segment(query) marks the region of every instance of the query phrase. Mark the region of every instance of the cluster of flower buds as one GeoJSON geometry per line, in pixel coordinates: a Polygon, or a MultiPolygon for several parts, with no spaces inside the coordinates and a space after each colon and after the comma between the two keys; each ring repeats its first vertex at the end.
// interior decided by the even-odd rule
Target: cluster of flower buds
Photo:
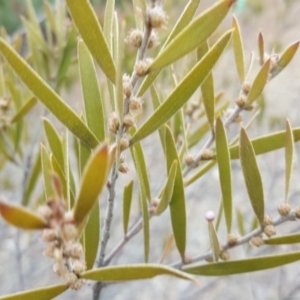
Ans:
{"type": "Polygon", "coordinates": [[[84,280],[79,278],[79,274],[86,270],[86,264],[83,258],[83,249],[81,244],[77,241],[78,235],[78,230],[73,217],[73,213],[66,210],[65,202],[61,200],[53,200],[55,199],[47,201],[45,205],[39,206],[38,211],[39,215],[45,219],[48,224],[48,228],[43,230],[42,237],[43,241],[48,243],[44,252],[44,255],[51,257],[54,261],[53,269],[56,274],[61,277],[68,286],[73,289],[76,290],[80,289],[84,284],[84,280]]]}
{"type": "Polygon", "coordinates": [[[238,99],[236,101],[237,106],[238,106],[244,110],[248,110],[249,111],[253,109],[255,107],[252,105],[247,105],[247,99],[251,86],[249,82],[245,81],[242,86],[238,99]]]}

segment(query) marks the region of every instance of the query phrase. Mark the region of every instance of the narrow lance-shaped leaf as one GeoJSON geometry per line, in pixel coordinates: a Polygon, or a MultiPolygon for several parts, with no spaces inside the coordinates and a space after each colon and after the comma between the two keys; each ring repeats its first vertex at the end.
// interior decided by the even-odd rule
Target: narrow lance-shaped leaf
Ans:
{"type": "Polygon", "coordinates": [[[87,223],[85,227],[85,240],[84,238],[85,244],[85,260],[87,268],[87,270],[92,269],[97,256],[98,249],[100,237],[100,209],[99,204],[100,203],[96,202],[89,216],[87,223]]]}
{"type": "Polygon", "coordinates": [[[264,41],[264,40],[263,36],[261,32],[259,32],[258,41],[258,47],[259,59],[260,65],[263,65],[265,58],[264,41]]]}
{"type": "MultiPolygon", "coordinates": [[[[191,22],[198,7],[200,2],[200,0],[190,0],[185,7],[183,11],[165,42],[160,52],[164,51],[163,50],[170,41],[174,39],[175,36],[179,33],[191,22]]],[[[152,72],[146,76],[145,80],[142,83],[138,91],[138,96],[142,96],[145,92],[152,84],[157,77],[160,72],[159,70],[152,72]]],[[[132,1],[136,2],[139,0],[134,0],[132,1]]],[[[142,26],[139,28],[142,29],[142,26]]]]}
{"type": "Polygon", "coordinates": [[[97,19],[97,17],[89,1],[87,0],[66,0],[67,5],[70,12],[73,20],[82,38],[93,56],[107,77],[114,83],[116,79],[116,69],[106,41],[100,25],[97,19]]]}
{"type": "Polygon", "coordinates": [[[62,285],[55,285],[42,288],[39,288],[35,289],[8,295],[6,296],[0,296],[0,300],[33,300],[37,299],[42,300],[47,300],[52,299],[56,297],[61,294],[68,289],[68,286],[64,284],[60,284],[62,285]]]}
{"type": "Polygon", "coordinates": [[[133,264],[135,265],[111,266],[92,270],[81,273],[80,276],[82,278],[99,281],[121,281],[136,280],[147,279],[152,278],[159,275],[169,275],[177,277],[182,279],[193,280],[194,282],[194,278],[188,274],[170,267],[157,264],[133,264]]]}
{"type": "Polygon", "coordinates": [[[209,37],[216,29],[227,14],[234,0],[224,0],[219,2],[206,11],[194,20],[179,33],[165,48],[156,58],[150,67],[150,72],[153,71],[158,70],[172,63],[188,53],[193,50],[209,37]]]}
{"type": "Polygon", "coordinates": [[[133,188],[133,180],[131,180],[130,183],[124,186],[123,199],[123,223],[124,235],[126,235],[128,228],[130,212],[132,200],[133,188]]]}
{"type": "Polygon", "coordinates": [[[35,160],[33,164],[28,178],[26,182],[25,189],[24,193],[23,194],[22,205],[27,206],[29,203],[30,198],[35,187],[36,187],[36,183],[41,172],[41,157],[40,152],[38,152],[35,158],[35,160]]]}
{"type": "Polygon", "coordinates": [[[63,140],[63,146],[64,164],[64,168],[63,166],[66,182],[66,200],[68,205],[68,209],[70,210],[74,203],[71,203],[71,184],[70,175],[69,156],[69,136],[67,131],[66,130],[66,134],[63,140]]]}
{"type": "Polygon", "coordinates": [[[147,172],[144,155],[140,143],[137,143],[131,150],[132,155],[139,180],[140,193],[139,196],[141,204],[142,215],[143,221],[144,245],[144,254],[145,262],[148,262],[149,256],[150,242],[150,238],[149,217],[148,204],[151,199],[150,189],[147,172]]]}
{"type": "Polygon", "coordinates": [[[125,25],[126,24],[122,23],[119,25],[117,14],[115,14],[114,23],[115,35],[114,33],[115,45],[115,60],[117,61],[116,82],[116,106],[118,110],[119,115],[123,121],[123,119],[124,113],[128,113],[129,112],[125,112],[124,103],[123,80],[123,69],[124,43],[124,37],[125,25]]]}
{"type": "Polygon", "coordinates": [[[67,73],[68,69],[72,62],[74,49],[75,49],[77,41],[77,35],[76,30],[73,26],[70,31],[66,45],[64,47],[60,62],[58,68],[56,78],[56,86],[54,90],[59,91],[67,75],[67,73]]]}
{"type": "Polygon", "coordinates": [[[160,127],[176,113],[189,99],[205,79],[210,72],[225,48],[231,36],[231,31],[227,31],[217,42],[186,76],[170,95],[155,111],[135,134],[132,138],[131,143],[134,143],[144,138],[160,127]]]}
{"type": "Polygon", "coordinates": [[[109,170],[110,163],[109,150],[107,145],[100,145],[95,151],[90,158],[87,164],[83,173],[79,193],[75,204],[74,213],[74,218],[77,223],[81,223],[87,216],[90,212],[94,206],[103,187],[106,183],[106,181],[109,170]]]}
{"type": "MultiPolygon", "coordinates": [[[[254,149],[256,155],[262,154],[279,149],[285,147],[285,143],[286,131],[281,131],[272,134],[263,136],[252,140],[251,142],[254,149]]],[[[239,157],[239,145],[237,145],[230,147],[230,153],[231,159],[238,159],[239,157]]],[[[292,130],[294,142],[296,142],[300,140],[300,128],[296,128],[292,130]]]]}
{"type": "Polygon", "coordinates": [[[220,254],[220,249],[221,249],[217,234],[214,226],[212,222],[208,221],[208,228],[210,243],[212,251],[213,259],[213,260],[215,263],[218,262],[220,254]]]}
{"type": "Polygon", "coordinates": [[[278,245],[300,243],[300,234],[298,233],[294,234],[286,235],[274,237],[269,239],[265,239],[264,242],[265,244],[272,245],[278,245]]]}
{"type": "Polygon", "coordinates": [[[115,0],[109,0],[106,2],[104,19],[103,32],[104,36],[106,40],[108,46],[111,51],[112,49],[112,44],[113,26],[113,22],[115,6],[115,0]]]}
{"type": "Polygon", "coordinates": [[[261,225],[263,224],[264,218],[264,200],[263,187],[260,172],[257,163],[254,150],[250,140],[244,128],[242,128],[240,134],[240,156],[242,169],[247,189],[251,204],[255,214],[261,225]]]}
{"type": "MultiPolygon", "coordinates": [[[[206,115],[211,129],[212,133],[214,133],[214,118],[215,114],[214,89],[214,81],[212,72],[208,74],[208,75],[201,85],[201,92],[204,106],[206,115]]],[[[197,53],[198,59],[200,59],[209,51],[209,47],[207,42],[204,42],[198,49],[197,53]]]]}
{"type": "Polygon", "coordinates": [[[84,101],[85,112],[86,120],[87,124],[90,129],[98,139],[99,141],[103,141],[105,138],[105,123],[103,107],[102,103],[102,99],[97,78],[95,67],[91,56],[88,49],[83,41],[79,41],[78,46],[78,54],[80,74],[81,84],[84,101]]]}
{"type": "Polygon", "coordinates": [[[245,80],[245,67],[244,52],[239,25],[237,20],[234,16],[233,19],[233,26],[234,30],[232,39],[233,43],[233,45],[235,60],[236,65],[240,81],[241,81],[242,84],[245,80]]]}
{"type": "Polygon", "coordinates": [[[287,119],[286,124],[286,130],[285,149],[285,157],[286,169],[285,192],[285,201],[288,201],[288,197],[292,172],[293,161],[294,151],[294,145],[293,132],[289,121],[287,119]]]}
{"type": "Polygon", "coordinates": [[[162,256],[160,260],[160,264],[164,264],[163,263],[167,256],[170,252],[172,248],[174,241],[174,237],[172,233],[166,242],[162,256]]]}
{"type": "Polygon", "coordinates": [[[240,209],[238,207],[236,210],[237,219],[237,223],[240,235],[243,236],[246,234],[244,223],[244,217],[240,209]]]}
{"type": "Polygon", "coordinates": [[[63,147],[61,139],[58,133],[52,123],[46,118],[44,118],[43,121],[44,128],[47,138],[50,148],[59,165],[62,170],[64,170],[64,162],[63,147]]]}
{"type": "Polygon", "coordinates": [[[276,76],[277,75],[287,66],[294,56],[299,46],[299,40],[288,47],[280,56],[276,66],[271,72],[272,77],[276,76]]]}
{"type": "MultiPolygon", "coordinates": [[[[181,167],[182,166],[178,165],[175,180],[172,197],[170,203],[170,210],[172,226],[174,236],[176,245],[179,252],[182,258],[184,258],[186,246],[186,218],[185,197],[183,179],[181,167]]],[[[167,170],[169,175],[174,160],[178,161],[178,154],[173,136],[168,126],[165,126],[165,140],[166,150],[167,170]]]]}
{"type": "Polygon", "coordinates": [[[167,181],[163,190],[160,197],[160,201],[155,211],[155,215],[159,215],[165,211],[169,204],[172,199],[176,177],[177,172],[178,162],[175,160],[172,164],[170,169],[169,172],[167,181]]]}
{"type": "MultiPolygon", "coordinates": [[[[154,110],[155,110],[159,107],[161,103],[161,99],[160,99],[156,89],[154,85],[155,84],[151,85],[150,90],[151,95],[152,103],[154,110]]],[[[164,131],[165,129],[166,128],[162,127],[160,128],[159,129],[159,133],[160,141],[162,145],[163,150],[165,153],[165,135],[164,131]]]]}
{"type": "Polygon", "coordinates": [[[36,229],[42,229],[47,227],[47,223],[41,217],[30,210],[24,207],[11,204],[7,202],[0,200],[0,213],[4,220],[12,225],[22,229],[27,229],[31,230],[36,229]]]}
{"type": "Polygon", "coordinates": [[[247,97],[246,104],[248,106],[252,104],[258,97],[262,92],[268,80],[269,75],[270,65],[271,60],[269,58],[263,65],[255,78],[253,84],[251,85],[249,93],[247,97]]]}
{"type": "Polygon", "coordinates": [[[71,108],[61,99],[59,95],[54,92],[51,88],[24,60],[4,39],[0,37],[0,51],[10,65],[22,80],[24,83],[41,102],[74,134],[92,148],[96,147],[98,143],[98,140],[71,108]]]}
{"type": "Polygon", "coordinates": [[[151,193],[148,175],[146,163],[145,158],[141,144],[142,143],[138,143],[134,145],[135,152],[132,152],[132,155],[137,173],[139,177],[139,180],[141,184],[141,188],[144,190],[148,201],[152,200],[151,199],[151,193]]]}
{"type": "Polygon", "coordinates": [[[228,142],[224,125],[221,119],[217,117],[216,126],[216,150],[218,165],[220,182],[221,186],[222,195],[226,224],[228,234],[231,230],[232,220],[232,196],[231,177],[230,156],[228,146],[228,142]]]}
{"type": "Polygon", "coordinates": [[[12,118],[11,121],[12,123],[20,121],[35,105],[37,102],[38,101],[36,97],[31,97],[21,108],[12,118]]]}
{"type": "Polygon", "coordinates": [[[300,252],[294,252],[290,253],[268,256],[263,256],[255,258],[237,260],[233,261],[220,262],[216,264],[209,264],[198,266],[185,267],[183,270],[188,273],[196,275],[211,276],[224,276],[236,274],[247,273],[257,271],[264,270],[281,266],[298,261],[299,261],[300,257],[300,252]]]}
{"type": "Polygon", "coordinates": [[[49,199],[56,196],[56,194],[53,188],[51,177],[51,173],[53,172],[51,165],[49,156],[45,147],[42,143],[41,146],[41,161],[43,174],[44,182],[45,195],[46,199],[49,199]]]}

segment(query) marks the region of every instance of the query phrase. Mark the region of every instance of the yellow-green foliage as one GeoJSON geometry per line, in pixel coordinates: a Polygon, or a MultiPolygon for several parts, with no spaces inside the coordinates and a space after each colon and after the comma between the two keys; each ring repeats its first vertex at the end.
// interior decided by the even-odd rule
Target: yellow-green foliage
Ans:
{"type": "MultiPolygon", "coordinates": [[[[220,0],[196,15],[200,1],[188,1],[174,25],[168,28],[168,9],[158,0],[133,0],[130,12],[135,18],[128,16],[129,23],[136,21],[135,29],[130,29],[125,16],[115,14],[115,0],[107,0],[102,24],[89,0],[68,0],[54,9],[50,4],[45,3],[46,20],[42,31],[31,2],[27,2],[28,19],[21,18],[27,34],[11,41],[2,29],[0,40],[0,150],[3,163],[14,164],[24,173],[24,188],[18,205],[0,199],[0,213],[8,223],[22,229],[41,230],[47,256],[54,261],[53,271],[61,278],[63,284],[0,297],[0,299],[47,299],[57,296],[69,288],[78,290],[86,283],[85,279],[94,280],[94,299],[98,298],[105,282],[136,280],[167,274],[183,279],[194,280],[196,275],[217,276],[245,273],[277,267],[300,260],[300,252],[282,253],[267,257],[261,256],[223,262],[218,260],[228,260],[230,248],[250,242],[256,246],[264,244],[263,233],[268,239],[275,234],[275,226],[300,217],[300,209],[291,207],[289,197],[295,144],[300,138],[300,128],[293,128],[287,120],[286,130],[251,139],[246,130],[257,115],[256,104],[266,85],[290,63],[299,45],[298,40],[281,53],[265,54],[263,34],[259,34],[257,55],[260,69],[251,82],[248,77],[252,64],[248,67],[238,18],[233,17],[232,27],[220,23],[230,16],[234,0],[220,0]],[[201,234],[209,236],[210,250],[193,257],[187,257],[187,215],[195,219],[184,190],[207,173],[217,163],[222,197],[218,217],[211,210],[204,214],[208,224],[208,231],[201,234]],[[263,183],[256,156],[284,147],[286,167],[285,202],[278,207],[279,214],[272,219],[266,215],[263,183]],[[153,218],[159,219],[167,209],[170,214],[169,220],[178,260],[169,265],[148,263],[151,259],[151,239],[164,240],[158,232],[150,238],[153,218]],[[230,162],[239,158],[256,226],[247,231],[241,211],[234,206],[232,186],[234,175],[230,162]],[[215,83],[224,75],[213,73],[215,66],[227,51],[232,51],[239,80],[233,83],[239,91],[234,104],[224,99],[222,91],[216,90],[215,83]],[[143,142],[155,132],[159,132],[160,144],[157,140],[152,146],[162,148],[167,174],[159,193],[151,188],[154,175],[149,173],[143,142]],[[137,233],[143,234],[143,245],[144,263],[113,266],[110,262],[137,233]],[[114,230],[113,209],[122,210],[124,236],[111,252],[107,252],[107,243],[114,230]],[[115,206],[120,173],[128,174],[128,153],[130,152],[138,179],[128,178],[121,197],[123,205],[115,206]],[[75,81],[81,86],[82,99],[79,113],[77,103],[67,104],[62,92],[73,89],[75,81]],[[35,127],[26,115],[31,114],[39,101],[44,106],[43,119],[35,116],[35,127]],[[131,205],[139,199],[140,219],[132,221],[131,205]],[[222,215],[228,236],[226,243],[222,244],[219,231],[222,215]],[[40,148],[37,155],[24,153],[29,140],[40,148]],[[229,126],[240,127],[240,134],[235,138],[228,134],[229,126]],[[247,114],[254,115],[249,124],[243,126],[242,117],[247,114]],[[239,228],[235,228],[233,209],[238,211],[237,223],[239,228]],[[44,128],[44,138],[34,130],[44,128]],[[154,111],[147,104],[151,95],[154,111]],[[42,190],[38,184],[40,176],[44,182],[42,190]],[[231,232],[240,230],[241,238],[231,232]],[[213,262],[203,266],[202,260],[213,262]],[[104,204],[107,208],[104,213],[100,209],[104,204]],[[133,63],[128,74],[128,67],[129,62],[133,63]],[[69,162],[77,160],[77,167],[69,162]],[[147,119],[143,115],[143,107],[147,114],[147,119]],[[131,57],[136,54],[135,62],[131,57]],[[40,197],[33,196],[35,191],[40,197]]],[[[288,235],[264,241],[270,245],[285,244],[299,242],[299,235],[288,235]]],[[[200,201],[212,201],[202,190],[200,201]]],[[[170,250],[171,238],[162,256],[166,257],[170,250]]]]}

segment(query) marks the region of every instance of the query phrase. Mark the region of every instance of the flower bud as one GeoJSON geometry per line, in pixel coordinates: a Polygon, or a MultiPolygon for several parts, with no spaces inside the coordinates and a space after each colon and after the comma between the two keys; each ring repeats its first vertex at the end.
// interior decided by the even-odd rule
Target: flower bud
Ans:
{"type": "Polygon", "coordinates": [[[77,279],[77,280],[73,282],[70,286],[70,288],[74,290],[78,290],[82,288],[82,287],[85,283],[86,281],[83,279],[77,279]]]}
{"type": "Polygon", "coordinates": [[[137,61],[134,67],[134,72],[135,70],[136,75],[140,76],[144,76],[148,74],[148,71],[151,64],[153,60],[151,58],[147,58],[143,60],[137,61]]]}
{"type": "Polygon", "coordinates": [[[73,257],[71,258],[79,259],[83,254],[83,249],[81,244],[77,242],[75,243],[74,242],[66,244],[63,250],[64,255],[68,257],[73,257]]]}
{"type": "Polygon", "coordinates": [[[192,155],[190,154],[186,154],[184,158],[184,160],[187,166],[192,165],[194,163],[194,159],[192,155]]]}
{"type": "Polygon", "coordinates": [[[124,163],[120,163],[119,168],[118,167],[119,172],[124,173],[126,174],[129,170],[129,168],[126,162],[122,162],[124,163]]]}
{"type": "Polygon", "coordinates": [[[126,38],[125,37],[125,42],[129,45],[133,47],[138,48],[141,46],[143,38],[143,32],[141,30],[137,29],[133,29],[133,31],[132,29],[126,38]]]}
{"type": "Polygon", "coordinates": [[[209,149],[204,149],[201,155],[201,160],[209,160],[213,158],[214,153],[209,149]]]}
{"type": "Polygon", "coordinates": [[[50,257],[54,257],[54,253],[56,248],[57,250],[57,245],[55,241],[52,242],[48,243],[50,244],[47,244],[46,248],[43,253],[46,256],[50,257]]]}
{"type": "Polygon", "coordinates": [[[269,225],[273,225],[272,219],[269,215],[265,215],[264,218],[263,225],[265,226],[269,225]]]}
{"type": "Polygon", "coordinates": [[[291,209],[291,207],[289,203],[285,202],[283,203],[282,203],[277,207],[279,208],[277,208],[280,215],[282,216],[286,216],[290,213],[291,209]]]}
{"type": "Polygon", "coordinates": [[[125,96],[129,98],[131,96],[133,88],[131,83],[130,76],[126,74],[124,74],[123,77],[123,92],[125,96]]]}
{"type": "Polygon", "coordinates": [[[53,213],[52,209],[47,205],[43,205],[38,207],[37,212],[41,217],[48,221],[51,217],[52,217],[53,213]]]}
{"type": "Polygon", "coordinates": [[[220,254],[220,259],[224,260],[222,261],[226,261],[230,260],[230,253],[227,251],[222,251],[220,254]]]}
{"type": "Polygon", "coordinates": [[[239,236],[238,234],[234,233],[230,233],[229,235],[228,233],[227,239],[227,243],[231,246],[235,245],[237,243],[239,236]]]}
{"type": "Polygon", "coordinates": [[[108,124],[109,129],[112,133],[116,134],[119,128],[120,124],[120,120],[118,114],[116,112],[112,112],[112,114],[110,116],[108,124]]]}
{"type": "Polygon", "coordinates": [[[71,288],[74,283],[78,280],[77,276],[72,272],[68,272],[62,276],[63,279],[67,285],[71,288]]]}
{"type": "Polygon", "coordinates": [[[242,91],[244,95],[248,95],[249,91],[250,91],[251,85],[249,82],[245,81],[242,86],[242,91]]]}
{"type": "Polygon", "coordinates": [[[148,45],[149,50],[150,49],[155,47],[160,44],[159,38],[157,34],[154,30],[152,30],[148,45]]]}
{"type": "Polygon", "coordinates": [[[264,232],[268,238],[269,238],[276,234],[276,230],[274,225],[268,225],[264,227],[264,232]]]}
{"type": "Polygon", "coordinates": [[[247,98],[246,96],[242,94],[243,95],[239,95],[238,99],[235,101],[238,107],[243,108],[244,108],[246,104],[247,98]]]}
{"type": "Polygon", "coordinates": [[[142,107],[142,103],[141,99],[142,98],[134,97],[130,100],[129,105],[129,109],[131,114],[135,115],[137,114],[141,111],[142,107]]]}
{"type": "Polygon", "coordinates": [[[123,138],[125,137],[121,138],[120,143],[120,150],[122,151],[128,148],[130,144],[130,140],[129,142],[128,138],[123,138]]]}
{"type": "Polygon", "coordinates": [[[152,8],[148,9],[147,14],[148,12],[149,23],[152,28],[163,28],[167,24],[168,18],[165,12],[161,6],[159,5],[157,5],[152,8]]]}
{"type": "Polygon", "coordinates": [[[81,273],[85,271],[87,267],[86,268],[86,263],[84,261],[76,259],[77,260],[74,260],[72,264],[73,270],[74,273],[79,275],[81,273]]]}
{"type": "Polygon", "coordinates": [[[207,211],[205,214],[205,219],[209,222],[213,222],[215,218],[215,215],[213,211],[207,211]]]}
{"type": "Polygon", "coordinates": [[[62,234],[63,238],[67,241],[71,241],[76,239],[78,232],[77,227],[73,224],[64,224],[62,228],[62,234]]]}
{"type": "Polygon", "coordinates": [[[44,229],[42,233],[42,240],[45,242],[51,242],[57,239],[57,234],[56,230],[52,229],[44,229]]]}
{"type": "Polygon", "coordinates": [[[257,247],[259,247],[263,245],[264,243],[263,239],[261,235],[257,236],[256,236],[252,238],[251,237],[250,244],[251,245],[257,247]]]}
{"type": "Polygon", "coordinates": [[[135,126],[135,124],[134,117],[129,114],[128,114],[124,116],[123,123],[124,126],[126,131],[135,126]]]}

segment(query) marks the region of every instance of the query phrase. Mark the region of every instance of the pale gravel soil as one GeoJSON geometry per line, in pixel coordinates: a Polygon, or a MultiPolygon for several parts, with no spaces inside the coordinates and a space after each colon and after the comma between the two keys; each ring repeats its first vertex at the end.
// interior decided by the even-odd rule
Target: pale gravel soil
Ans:
{"type": "MultiPolygon", "coordinates": [[[[212,300],[217,299],[238,300],[261,300],[270,299],[287,300],[300,299],[300,288],[298,263],[276,269],[249,274],[230,276],[222,278],[210,278],[200,277],[197,284],[164,276],[138,282],[130,282],[112,285],[103,290],[101,300],[146,300],[150,299],[163,300],[188,300],[197,299],[212,300]]],[[[22,276],[19,276],[20,266],[16,258],[16,243],[17,229],[9,228],[0,218],[0,295],[22,290],[20,277],[22,277],[26,289],[61,283],[52,272],[52,261],[42,256],[43,246],[38,234],[20,234],[20,246],[25,252],[21,258],[22,276]]],[[[290,65],[266,87],[265,93],[267,109],[260,127],[254,123],[248,134],[252,137],[283,129],[285,116],[289,118],[293,127],[300,127],[300,53],[298,52],[290,65]],[[270,129],[270,118],[280,117],[282,122],[270,129]]],[[[257,32],[261,29],[266,39],[266,45],[269,50],[273,42],[280,41],[284,48],[300,37],[300,2],[296,0],[290,9],[285,9],[285,0],[264,0],[266,10],[261,15],[245,14],[239,16],[246,52],[256,51],[257,32]]],[[[217,212],[220,195],[217,170],[213,169],[203,178],[191,186],[186,191],[188,224],[187,233],[187,254],[194,256],[208,249],[207,225],[203,217],[208,208],[217,212]]],[[[262,175],[265,191],[266,211],[271,215],[276,216],[276,207],[284,198],[284,151],[280,150],[257,158],[262,175]]],[[[165,167],[161,160],[163,154],[159,146],[158,136],[154,134],[143,142],[149,175],[154,196],[156,195],[165,179],[165,167]]],[[[163,246],[171,231],[169,216],[167,212],[160,217],[151,220],[151,245],[150,262],[159,262],[163,246]]],[[[233,182],[234,202],[243,212],[246,222],[246,231],[250,226],[253,214],[248,200],[238,160],[232,163],[233,173],[233,182]]],[[[226,93],[234,99],[237,94],[239,87],[232,55],[229,51],[218,64],[214,73],[217,88],[224,88],[226,82],[218,80],[218,74],[226,73],[226,81],[238,83],[226,93]]],[[[116,264],[143,262],[142,235],[140,234],[129,242],[112,263],[116,264]]],[[[291,246],[283,246],[270,249],[266,247],[253,249],[246,246],[237,248],[230,252],[232,258],[241,258],[251,256],[300,250],[298,244],[291,246]]],[[[108,247],[108,253],[122,236],[121,200],[123,191],[118,189],[113,224],[113,231],[108,247]]],[[[13,194],[1,186],[1,194],[8,199],[17,199],[20,195],[22,174],[18,170],[7,167],[2,174],[9,174],[16,190],[13,194]]],[[[299,184],[300,168],[298,156],[300,146],[297,144],[291,195],[291,202],[294,207],[299,204],[299,184]]],[[[79,293],[69,291],[56,298],[60,300],[77,299],[91,299],[91,288],[87,285],[79,293]]],[[[277,228],[279,234],[299,230],[299,222],[294,222],[277,228]]],[[[130,164],[131,170],[128,176],[121,175],[118,182],[120,187],[129,181],[129,177],[135,178],[134,169],[130,164]]],[[[132,215],[132,220],[136,219],[138,212],[137,196],[135,197],[132,215]]],[[[179,259],[175,249],[165,262],[170,263],[179,259]]],[[[70,101],[74,103],[80,92],[79,89],[69,96],[70,101]]],[[[225,241],[225,232],[220,230],[221,243],[225,241]]],[[[106,195],[102,195],[102,208],[104,213],[106,195]]],[[[236,133],[236,128],[230,128],[230,134],[236,133]]],[[[203,1],[202,7],[208,4],[209,0],[203,1]]],[[[254,69],[253,75],[258,69],[254,69]]]]}

